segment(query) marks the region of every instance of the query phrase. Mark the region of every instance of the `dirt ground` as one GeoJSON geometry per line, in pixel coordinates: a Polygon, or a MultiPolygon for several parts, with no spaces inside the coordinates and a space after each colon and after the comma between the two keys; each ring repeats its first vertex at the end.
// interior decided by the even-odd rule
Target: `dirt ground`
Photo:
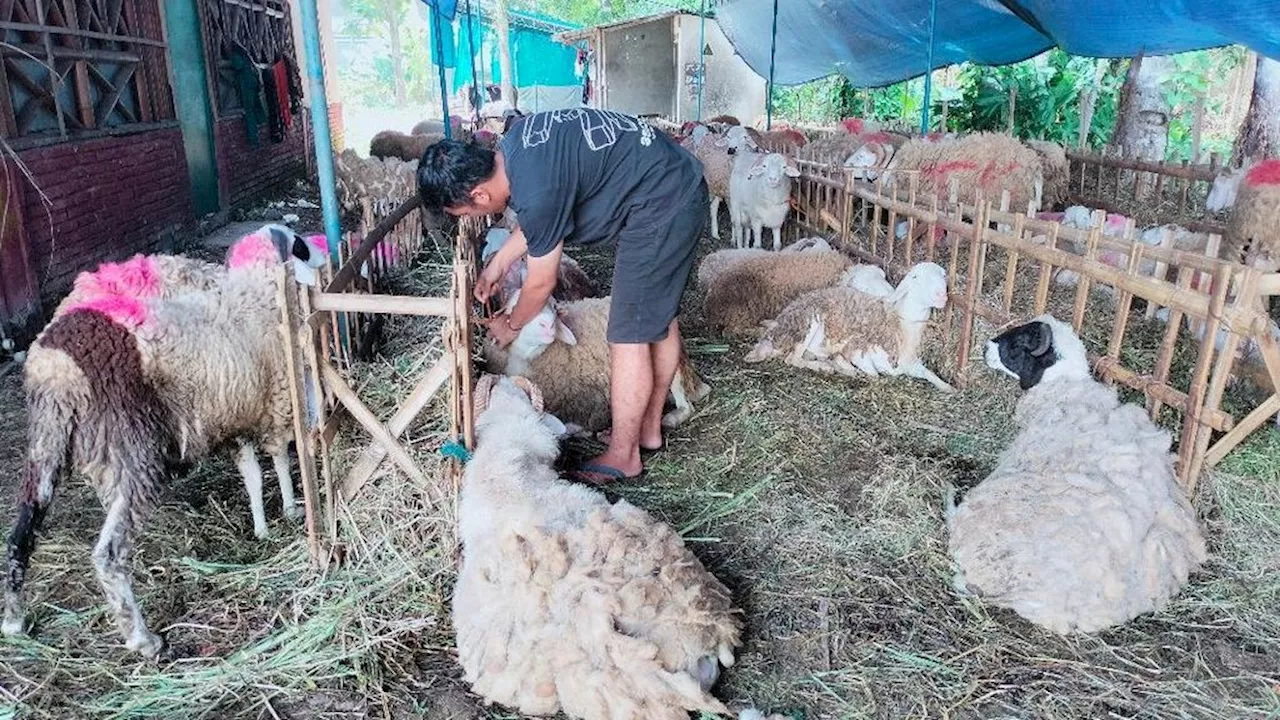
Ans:
{"type": "MultiPolygon", "coordinates": [[[[676,526],[705,564],[729,586],[747,618],[745,645],[716,692],[736,709],[752,704],[802,718],[1263,718],[1280,716],[1280,435],[1269,427],[1204,480],[1198,498],[1212,559],[1167,609],[1096,635],[1062,638],[1033,627],[1011,613],[958,597],[952,592],[942,509],[948,484],[963,490],[982,481],[1010,436],[1016,386],[984,371],[955,396],[942,396],[921,380],[853,380],[740,362],[746,347],[711,333],[701,318],[701,298],[692,289],[686,299],[685,330],[690,356],[714,391],[651,462],[645,480],[609,489],[676,526]]],[[[175,659],[154,665],[125,654],[105,613],[87,558],[101,515],[93,495],[77,480],[63,484],[35,556],[29,605],[37,623],[33,639],[0,639],[0,718],[156,717],[161,718],[517,718],[498,708],[481,708],[462,686],[453,656],[447,609],[457,553],[448,483],[440,472],[444,409],[437,404],[408,433],[410,449],[440,484],[421,489],[394,471],[379,477],[343,519],[349,564],[324,576],[309,569],[299,529],[279,518],[278,498],[267,499],[273,538],[255,542],[244,497],[230,457],[221,454],[175,482],[142,538],[134,572],[144,612],[175,648],[175,659]]],[[[438,324],[418,318],[389,322],[382,355],[356,369],[356,385],[383,418],[437,352],[438,324]]],[[[0,493],[9,498],[20,471],[24,423],[19,378],[0,378],[0,493]]],[[[447,260],[427,254],[392,289],[417,295],[438,291],[448,276],[447,260]]],[[[612,261],[608,249],[575,254],[607,289],[612,261]]],[[[343,453],[363,446],[363,434],[346,433],[343,453]]],[[[577,442],[568,451],[581,455],[598,448],[577,442]]]]}

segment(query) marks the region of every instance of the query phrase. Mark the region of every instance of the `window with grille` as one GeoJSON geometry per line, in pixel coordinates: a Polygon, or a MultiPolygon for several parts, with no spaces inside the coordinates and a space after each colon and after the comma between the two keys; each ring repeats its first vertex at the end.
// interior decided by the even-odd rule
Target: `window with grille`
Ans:
{"type": "Polygon", "coordinates": [[[158,0],[0,0],[0,29],[2,33],[0,79],[0,131],[17,145],[48,140],[68,139],[136,126],[145,126],[175,119],[167,71],[166,44],[163,37],[158,0]]]}

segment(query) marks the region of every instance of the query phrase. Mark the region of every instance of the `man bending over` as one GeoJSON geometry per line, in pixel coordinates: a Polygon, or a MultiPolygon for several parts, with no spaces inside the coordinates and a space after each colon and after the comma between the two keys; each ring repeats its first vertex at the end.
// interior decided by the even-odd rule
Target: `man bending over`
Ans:
{"type": "Polygon", "coordinates": [[[500,346],[506,346],[539,311],[554,291],[563,243],[586,244],[615,240],[616,254],[607,338],[610,344],[612,432],[606,452],[573,472],[575,479],[598,484],[637,477],[642,471],[641,451],[662,447],[661,422],[664,405],[682,350],[677,314],[706,218],[708,196],[701,163],[667,137],[637,118],[609,111],[579,108],[532,114],[522,119],[493,151],[447,139],[426,149],[418,169],[418,188],[426,209],[440,208],[454,216],[484,216],[503,212],[509,205],[517,214],[519,227],[483,269],[476,286],[476,299],[486,303],[512,263],[528,252],[528,273],[515,308],[488,321],[489,333],[500,346]]]}

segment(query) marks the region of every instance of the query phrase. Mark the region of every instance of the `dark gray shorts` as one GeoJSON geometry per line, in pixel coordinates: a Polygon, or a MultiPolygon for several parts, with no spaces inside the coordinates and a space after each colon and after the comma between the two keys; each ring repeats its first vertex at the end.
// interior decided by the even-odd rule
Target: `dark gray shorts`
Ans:
{"type": "Polygon", "coordinates": [[[682,207],[670,219],[655,225],[624,226],[618,235],[607,340],[616,344],[634,344],[659,342],[667,337],[670,324],[677,316],[681,299],[690,275],[698,243],[704,231],[708,210],[708,193],[705,180],[684,198],[682,207]]]}

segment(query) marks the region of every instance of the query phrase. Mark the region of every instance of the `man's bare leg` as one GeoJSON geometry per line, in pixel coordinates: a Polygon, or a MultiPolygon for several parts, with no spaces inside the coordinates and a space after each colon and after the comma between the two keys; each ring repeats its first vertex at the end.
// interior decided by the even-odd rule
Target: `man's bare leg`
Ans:
{"type": "Polygon", "coordinates": [[[661,422],[665,405],[681,356],[682,341],[677,320],[673,320],[668,329],[668,334],[666,338],[650,345],[653,377],[653,385],[648,407],[644,416],[639,439],[641,448],[648,450],[656,450],[662,447],[662,427],[661,422]]]}
{"type": "MultiPolygon", "coordinates": [[[[634,477],[644,469],[639,455],[641,431],[654,389],[653,364],[650,344],[611,344],[611,388],[612,430],[607,450],[604,454],[589,461],[589,465],[603,466],[617,470],[627,477],[634,477]]],[[[601,476],[587,468],[581,473],[584,479],[597,482],[619,479],[601,476]]]]}

